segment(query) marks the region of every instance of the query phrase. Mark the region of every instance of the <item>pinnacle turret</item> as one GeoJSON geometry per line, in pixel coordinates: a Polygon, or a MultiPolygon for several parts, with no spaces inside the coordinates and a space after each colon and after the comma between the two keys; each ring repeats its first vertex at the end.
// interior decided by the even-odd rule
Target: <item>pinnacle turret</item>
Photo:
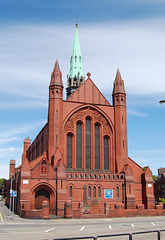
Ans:
{"type": "Polygon", "coordinates": [[[125,91],[124,85],[124,81],[122,79],[119,69],[117,69],[116,77],[114,83],[113,94],[120,93],[126,94],[125,91]]]}
{"type": "Polygon", "coordinates": [[[62,76],[59,66],[58,60],[56,60],[53,72],[51,74],[51,79],[50,86],[54,86],[54,85],[63,87],[62,76]]]}

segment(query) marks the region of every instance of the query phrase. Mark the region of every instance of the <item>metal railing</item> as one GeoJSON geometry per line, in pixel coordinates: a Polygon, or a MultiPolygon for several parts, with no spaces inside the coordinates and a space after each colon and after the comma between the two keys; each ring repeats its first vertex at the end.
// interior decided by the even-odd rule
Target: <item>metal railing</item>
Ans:
{"type": "MultiPolygon", "coordinates": [[[[91,237],[87,236],[89,237],[81,237],[67,238],[56,238],[52,240],[73,240],[86,239],[90,239],[97,240],[97,237],[89,236],[91,237]]],[[[46,239],[45,238],[45,240],[46,240],[46,239]]]]}
{"type": "Polygon", "coordinates": [[[136,235],[148,234],[155,233],[157,234],[157,240],[164,240],[163,239],[163,238],[161,239],[161,232],[165,232],[164,228],[163,230],[158,230],[144,231],[140,232],[128,233],[115,234],[107,235],[99,235],[95,237],[93,236],[82,237],[66,238],[56,238],[52,240],[73,240],[88,239],[99,240],[100,238],[104,238],[108,237],[109,238],[113,237],[128,236],[128,240],[133,240],[133,236],[136,235]]]}

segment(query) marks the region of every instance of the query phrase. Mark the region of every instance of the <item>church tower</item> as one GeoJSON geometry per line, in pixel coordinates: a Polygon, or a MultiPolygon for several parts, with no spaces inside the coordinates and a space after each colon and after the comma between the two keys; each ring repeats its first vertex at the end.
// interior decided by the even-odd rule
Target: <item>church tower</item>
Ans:
{"type": "Polygon", "coordinates": [[[115,148],[116,154],[116,171],[119,172],[120,172],[125,164],[127,164],[128,155],[127,140],[127,122],[126,103],[126,95],[124,87],[124,82],[122,79],[119,69],[118,69],[114,83],[113,94],[114,116],[115,122],[115,138],[116,144],[115,142],[116,150],[115,148]]]}
{"type": "Polygon", "coordinates": [[[70,71],[68,76],[67,77],[67,86],[66,90],[67,98],[84,82],[85,78],[83,75],[83,71],[82,60],[80,44],[79,37],[78,28],[78,24],[76,24],[75,29],[74,41],[73,46],[72,55],[70,59],[70,71]]]}
{"type": "Polygon", "coordinates": [[[54,156],[55,152],[56,149],[62,146],[62,129],[63,109],[63,88],[62,75],[60,70],[58,61],[56,60],[55,66],[53,71],[51,74],[51,79],[49,87],[49,105],[48,124],[49,133],[48,138],[48,158],[52,165],[54,166],[54,161],[56,160],[54,156]]]}

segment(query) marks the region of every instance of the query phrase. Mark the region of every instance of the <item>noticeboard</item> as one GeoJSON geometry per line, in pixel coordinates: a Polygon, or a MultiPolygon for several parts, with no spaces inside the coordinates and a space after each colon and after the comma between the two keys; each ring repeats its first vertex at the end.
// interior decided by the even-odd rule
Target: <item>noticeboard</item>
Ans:
{"type": "Polygon", "coordinates": [[[104,198],[107,199],[113,199],[113,190],[111,189],[105,189],[104,192],[104,198]]]}

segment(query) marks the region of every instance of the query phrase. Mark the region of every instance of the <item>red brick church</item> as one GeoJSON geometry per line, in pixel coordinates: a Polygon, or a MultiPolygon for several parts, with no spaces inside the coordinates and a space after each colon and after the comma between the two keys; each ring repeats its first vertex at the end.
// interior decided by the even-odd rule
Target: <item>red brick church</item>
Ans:
{"type": "MultiPolygon", "coordinates": [[[[145,215],[152,213],[157,214],[159,209],[155,208],[152,173],[148,167],[142,168],[138,164],[128,157],[127,134],[126,94],[123,80],[118,69],[114,83],[112,96],[113,104],[111,105],[97,87],[91,79],[91,74],[87,73],[87,79],[83,76],[82,60],[78,30],[78,26],[76,23],[72,55],[70,61],[70,71],[67,77],[66,100],[63,99],[63,81],[58,61],[56,61],[51,77],[49,88],[49,98],[48,121],[36,137],[32,144],[30,139],[25,139],[21,165],[15,169],[15,160],[10,160],[10,180],[12,177],[12,188],[17,191],[17,197],[15,203],[15,209],[18,214],[24,217],[43,217],[45,213],[48,219],[51,215],[65,217],[102,217],[145,215]]],[[[9,206],[9,194],[7,203],[9,206]]]]}

